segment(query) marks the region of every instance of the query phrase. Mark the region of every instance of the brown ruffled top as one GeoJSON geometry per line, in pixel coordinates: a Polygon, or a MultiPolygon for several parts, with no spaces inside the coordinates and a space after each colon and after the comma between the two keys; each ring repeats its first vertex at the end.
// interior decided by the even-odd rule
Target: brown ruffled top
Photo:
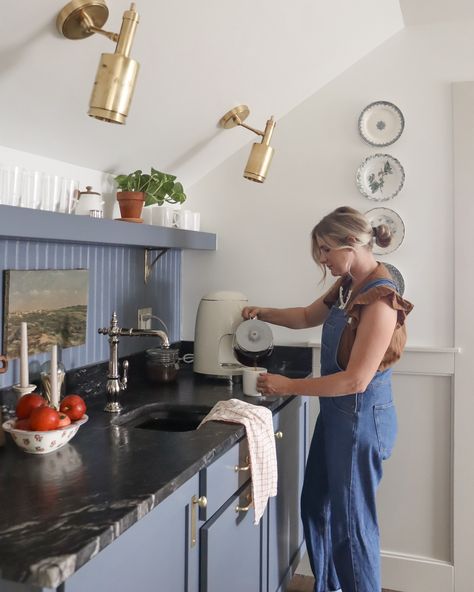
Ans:
{"type": "MultiPolygon", "coordinates": [[[[342,333],[338,351],[338,365],[345,370],[347,366],[359,323],[362,307],[383,298],[391,307],[397,311],[397,322],[392,339],[379,367],[381,371],[391,367],[400,357],[406,342],[406,335],[405,318],[413,308],[413,304],[402,298],[391,286],[377,286],[361,294],[364,286],[377,279],[393,279],[389,271],[381,262],[377,267],[367,278],[363,285],[353,293],[345,309],[346,313],[350,319],[342,333]]],[[[339,301],[339,288],[347,282],[347,278],[343,277],[336,281],[324,298],[324,303],[330,308],[339,301]]]]}

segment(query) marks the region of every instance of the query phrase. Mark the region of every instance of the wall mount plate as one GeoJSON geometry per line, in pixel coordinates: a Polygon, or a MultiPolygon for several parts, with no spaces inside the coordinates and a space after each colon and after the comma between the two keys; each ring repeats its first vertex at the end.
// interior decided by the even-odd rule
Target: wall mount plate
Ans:
{"type": "Polygon", "coordinates": [[[245,120],[248,116],[250,112],[248,106],[244,105],[239,105],[226,113],[220,120],[220,124],[222,128],[229,129],[235,127],[245,120]]]}
{"type": "Polygon", "coordinates": [[[58,31],[65,37],[69,39],[83,39],[95,34],[90,29],[90,25],[101,29],[106,22],[109,15],[109,10],[104,0],[72,0],[59,12],[56,23],[58,31]]]}

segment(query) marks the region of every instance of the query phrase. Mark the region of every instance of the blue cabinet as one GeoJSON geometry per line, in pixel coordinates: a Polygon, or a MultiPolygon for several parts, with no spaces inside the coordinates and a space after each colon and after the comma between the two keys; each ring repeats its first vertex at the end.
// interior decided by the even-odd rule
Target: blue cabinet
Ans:
{"type": "MultiPolygon", "coordinates": [[[[82,592],[98,590],[102,592],[164,592],[198,592],[199,543],[192,545],[191,536],[193,528],[192,519],[198,521],[197,512],[193,510],[193,496],[198,497],[198,476],[196,475],[187,482],[113,542],[66,581],[61,592],[82,592]]],[[[197,533],[199,525],[194,523],[197,533]]]]}
{"type": "Polygon", "coordinates": [[[217,512],[201,527],[200,540],[201,562],[200,592],[240,592],[245,591],[262,592],[261,581],[262,560],[261,553],[262,525],[255,526],[253,522],[254,516],[253,508],[248,507],[251,501],[251,493],[250,482],[229,499],[225,505],[217,512]]]}
{"type": "MultiPolygon", "coordinates": [[[[91,590],[106,592],[283,592],[296,566],[303,543],[299,504],[307,449],[308,402],[302,397],[294,397],[274,416],[274,428],[284,436],[276,440],[279,476],[278,495],[270,500],[259,526],[254,525],[254,509],[249,505],[251,488],[247,441],[245,437],[211,464],[192,477],[155,508],[79,569],[58,588],[58,592],[85,592],[91,590]]],[[[0,580],[0,592],[51,592],[29,585],[0,580]]]]}
{"type": "Polygon", "coordinates": [[[305,463],[307,452],[307,432],[308,402],[304,397],[296,397],[274,417],[274,423],[275,431],[281,433],[282,439],[276,439],[278,467],[278,496],[270,499],[267,510],[268,516],[268,592],[276,592],[285,589],[299,560],[300,550],[303,544],[304,536],[300,516],[300,496],[303,482],[305,463]]]}

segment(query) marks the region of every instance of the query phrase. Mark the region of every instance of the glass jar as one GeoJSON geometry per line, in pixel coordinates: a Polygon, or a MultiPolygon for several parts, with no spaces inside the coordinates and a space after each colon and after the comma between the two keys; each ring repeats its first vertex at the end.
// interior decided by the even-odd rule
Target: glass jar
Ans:
{"type": "MultiPolygon", "coordinates": [[[[41,364],[40,373],[40,377],[43,391],[43,395],[47,400],[50,405],[51,401],[51,361],[49,360],[41,364]]],[[[57,366],[57,377],[58,393],[60,401],[65,395],[65,367],[62,362],[58,361],[57,366]]]]}
{"type": "Polygon", "coordinates": [[[179,350],[176,348],[154,348],[146,350],[146,371],[148,380],[155,383],[164,383],[174,381],[176,378],[179,367],[178,358],[179,350]]]}

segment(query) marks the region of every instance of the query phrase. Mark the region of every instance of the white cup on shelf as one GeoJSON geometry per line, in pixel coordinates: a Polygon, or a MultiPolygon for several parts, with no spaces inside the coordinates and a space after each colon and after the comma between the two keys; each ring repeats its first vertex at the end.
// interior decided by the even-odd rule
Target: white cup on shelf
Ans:
{"type": "Polygon", "coordinates": [[[43,173],[39,171],[32,171],[28,170],[23,172],[22,179],[21,202],[21,206],[26,208],[37,209],[40,207],[41,201],[41,190],[43,177],[43,173]]]}
{"type": "Polygon", "coordinates": [[[142,218],[145,224],[149,224],[149,225],[153,224],[153,217],[155,213],[155,210],[161,206],[156,205],[152,205],[144,207],[142,211],[142,218]]]}
{"type": "Polygon", "coordinates": [[[177,210],[163,205],[162,206],[158,206],[152,210],[152,224],[154,225],[168,227],[176,227],[176,220],[175,213],[177,210]]]}
{"type": "Polygon", "coordinates": [[[192,226],[191,230],[195,231],[199,231],[200,229],[200,213],[198,212],[193,212],[192,215],[192,226]]]}
{"type": "Polygon", "coordinates": [[[175,215],[175,226],[178,228],[188,230],[193,230],[194,219],[193,216],[193,212],[189,210],[185,210],[181,209],[182,210],[176,210],[175,215]]]}
{"type": "Polygon", "coordinates": [[[21,200],[22,181],[23,171],[21,167],[17,166],[6,166],[1,168],[0,197],[0,202],[5,205],[20,206],[21,200]]]}

